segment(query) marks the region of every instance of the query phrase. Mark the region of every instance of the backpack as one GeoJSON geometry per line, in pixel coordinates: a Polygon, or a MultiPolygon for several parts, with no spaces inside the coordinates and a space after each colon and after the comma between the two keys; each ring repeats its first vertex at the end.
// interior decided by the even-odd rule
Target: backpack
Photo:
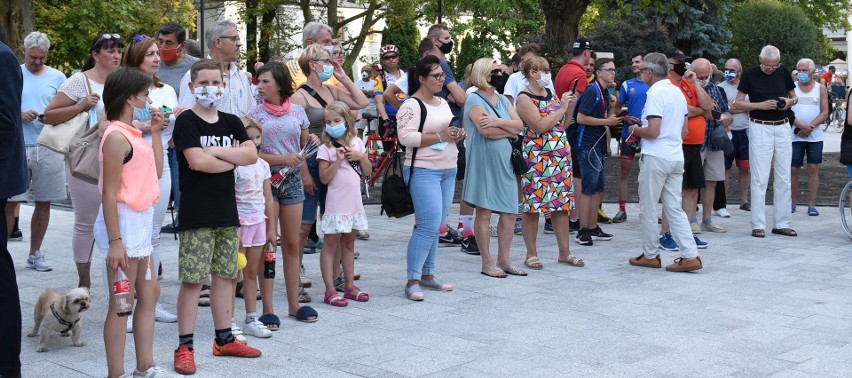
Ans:
{"type": "MultiPolygon", "coordinates": [[[[406,184],[402,174],[404,168],[403,164],[404,152],[398,152],[391,157],[391,161],[388,168],[385,172],[381,189],[381,208],[380,215],[386,213],[388,217],[399,218],[414,214],[414,206],[409,190],[410,182],[413,176],[414,161],[418,148],[414,147],[412,150],[412,159],[409,170],[409,185],[406,184]]],[[[422,132],[424,125],[427,112],[425,106],[421,100],[413,97],[411,97],[419,103],[421,114],[418,132],[422,132]]]]}

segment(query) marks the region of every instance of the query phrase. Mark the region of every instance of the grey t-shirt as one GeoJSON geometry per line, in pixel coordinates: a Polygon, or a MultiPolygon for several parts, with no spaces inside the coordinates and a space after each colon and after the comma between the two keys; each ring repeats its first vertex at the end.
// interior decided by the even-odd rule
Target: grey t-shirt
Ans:
{"type": "Polygon", "coordinates": [[[186,73],[198,59],[192,56],[184,54],[183,59],[177,65],[167,65],[164,61],[160,60],[160,67],[157,76],[160,80],[174,88],[177,95],[180,96],[180,92],[184,89],[180,87],[181,80],[186,73]]]}

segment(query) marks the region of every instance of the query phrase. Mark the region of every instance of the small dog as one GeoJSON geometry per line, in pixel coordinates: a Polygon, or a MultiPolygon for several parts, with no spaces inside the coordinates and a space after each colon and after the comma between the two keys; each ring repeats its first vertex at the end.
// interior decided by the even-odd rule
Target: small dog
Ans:
{"type": "Polygon", "coordinates": [[[85,346],[86,342],[81,340],[81,325],[82,313],[91,307],[91,298],[88,290],[84,288],[76,288],[69,291],[64,295],[52,289],[46,289],[39,297],[34,309],[34,326],[27,336],[32,337],[40,335],[37,352],[44,352],[48,350],[46,344],[51,331],[60,332],[63,337],[71,336],[73,345],[80,347],[85,346]]]}

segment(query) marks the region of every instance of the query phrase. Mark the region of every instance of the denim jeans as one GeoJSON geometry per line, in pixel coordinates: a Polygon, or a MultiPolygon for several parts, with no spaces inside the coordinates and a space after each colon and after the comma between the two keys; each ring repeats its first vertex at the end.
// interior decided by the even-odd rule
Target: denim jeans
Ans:
{"type": "Polygon", "coordinates": [[[437,170],[414,167],[413,177],[409,177],[410,166],[405,166],[402,171],[407,183],[412,182],[409,186],[415,212],[415,226],[407,248],[407,279],[412,280],[420,280],[422,275],[434,275],[435,261],[438,244],[438,234],[440,226],[445,222],[453,198],[456,179],[456,168],[437,170]]]}
{"type": "MultiPolygon", "coordinates": [[[[173,203],[173,207],[178,210],[179,206],[180,198],[179,177],[178,162],[177,155],[177,151],[173,148],[168,148],[168,159],[169,167],[171,167],[170,173],[171,179],[171,191],[173,203]]],[[[166,194],[161,193],[161,197],[166,194]]]]}

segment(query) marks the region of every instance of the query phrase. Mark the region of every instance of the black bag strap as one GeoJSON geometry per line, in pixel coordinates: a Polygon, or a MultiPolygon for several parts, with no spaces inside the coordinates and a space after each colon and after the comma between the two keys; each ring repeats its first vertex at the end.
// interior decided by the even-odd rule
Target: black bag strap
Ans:
{"type": "MultiPolygon", "coordinates": [[[[501,117],[499,112],[489,100],[477,91],[478,92],[473,92],[475,93],[487,103],[497,116],[497,117],[501,117]]],[[[507,137],[510,143],[514,143],[517,138],[507,137]]],[[[498,102],[499,103],[500,96],[502,96],[501,94],[497,94],[498,102]]]]}
{"type": "Polygon", "coordinates": [[[309,93],[312,97],[318,101],[322,108],[323,108],[327,107],[328,103],[321,97],[315,89],[311,87],[306,84],[302,84],[299,88],[304,90],[309,93]]]}
{"type": "MultiPolygon", "coordinates": [[[[410,97],[418,102],[420,109],[420,121],[418,129],[418,132],[422,134],[427,114],[427,111],[423,101],[416,97],[410,97]]],[[[410,187],[411,180],[413,179],[413,173],[414,163],[417,152],[419,148],[417,147],[413,147],[412,152],[412,160],[409,169],[409,182],[407,186],[410,187]]]]}

